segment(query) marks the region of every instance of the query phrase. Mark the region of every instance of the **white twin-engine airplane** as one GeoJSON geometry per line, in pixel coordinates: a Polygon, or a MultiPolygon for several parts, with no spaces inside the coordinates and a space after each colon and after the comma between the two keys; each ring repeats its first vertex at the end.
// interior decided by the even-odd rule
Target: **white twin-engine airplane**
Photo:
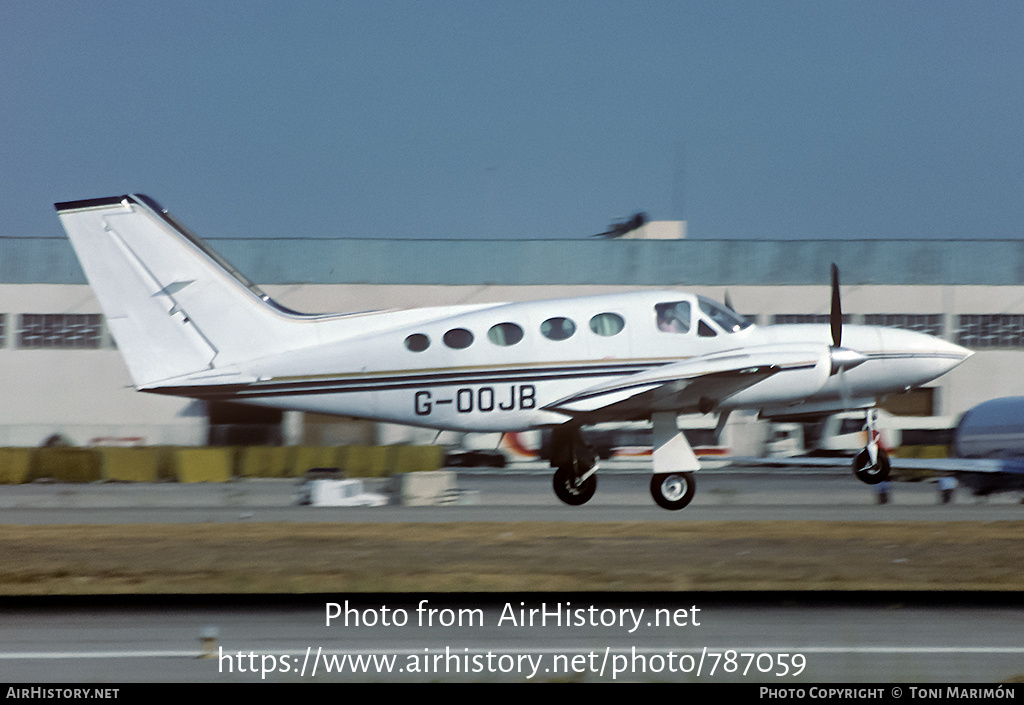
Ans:
{"type": "MultiPolygon", "coordinates": [[[[671,291],[648,291],[518,303],[469,305],[334,315],[301,314],[277,304],[151,199],[139,194],[55,204],[57,210],[139,391],[359,417],[395,423],[472,432],[509,432],[543,427],[552,428],[551,458],[556,496],[571,506],[587,502],[596,491],[596,458],[581,436],[581,426],[607,421],[652,419],[654,437],[652,497],[664,509],[682,509],[692,499],[699,462],[677,424],[677,414],[717,412],[719,433],[732,409],[756,409],[766,416],[865,408],[869,431],[876,397],[927,383],[961,363],[971,352],[930,335],[890,328],[842,325],[837,273],[833,264],[832,324],[755,326],[727,307],[698,295],[671,291]]],[[[854,462],[854,472],[865,482],[876,483],[888,476],[889,462],[872,432],[869,443],[854,462]]]]}

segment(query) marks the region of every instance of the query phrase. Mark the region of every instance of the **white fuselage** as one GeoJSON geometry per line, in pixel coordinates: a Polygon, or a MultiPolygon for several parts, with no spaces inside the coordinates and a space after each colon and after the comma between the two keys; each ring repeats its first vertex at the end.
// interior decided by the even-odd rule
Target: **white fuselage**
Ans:
{"type": "MultiPolygon", "coordinates": [[[[545,408],[591,389],[706,355],[799,347],[816,352],[805,360],[716,402],[715,409],[755,408],[782,412],[794,408],[837,408],[929,382],[963,361],[970,353],[961,347],[922,333],[868,326],[844,326],[843,345],[868,358],[854,368],[830,375],[822,366],[831,342],[828,325],[730,326],[731,321],[716,317],[725,307],[694,295],[669,290],[518,303],[436,308],[309,320],[308,335],[296,335],[296,348],[233,365],[239,382],[216,386],[195,377],[155,391],[368,418],[404,424],[468,431],[513,431],[567,422],[569,414],[545,408]],[[660,317],[667,304],[682,304],[690,319],[671,328],[660,317]]],[[[636,408],[622,413],[637,419],[636,408]]],[[[695,407],[675,409],[682,413],[699,410],[695,407]]]]}

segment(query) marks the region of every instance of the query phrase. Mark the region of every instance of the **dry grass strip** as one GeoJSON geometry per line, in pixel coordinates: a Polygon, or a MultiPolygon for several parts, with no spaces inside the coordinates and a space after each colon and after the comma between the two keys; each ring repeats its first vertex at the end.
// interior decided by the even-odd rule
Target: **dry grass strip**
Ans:
{"type": "Polygon", "coordinates": [[[1024,591],[1024,561],[1021,556],[1024,522],[784,522],[459,523],[455,524],[403,523],[331,524],[290,523],[70,526],[6,526],[0,537],[0,595],[286,593],[504,591],[943,590],[1024,591]]]}

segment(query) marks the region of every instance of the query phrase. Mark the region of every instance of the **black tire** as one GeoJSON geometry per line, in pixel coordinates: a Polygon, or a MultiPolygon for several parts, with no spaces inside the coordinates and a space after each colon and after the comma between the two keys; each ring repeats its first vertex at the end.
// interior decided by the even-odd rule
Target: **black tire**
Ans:
{"type": "Polygon", "coordinates": [[[566,504],[573,506],[579,506],[584,504],[592,498],[596,490],[597,480],[596,474],[591,474],[582,484],[577,484],[574,474],[570,467],[559,467],[556,471],[553,478],[553,488],[557,497],[566,504]]]}
{"type": "Polygon", "coordinates": [[[693,498],[695,491],[695,479],[692,472],[677,472],[671,473],[654,474],[651,479],[650,488],[653,499],[661,507],[670,510],[679,510],[687,506],[693,498]]]}
{"type": "Polygon", "coordinates": [[[873,467],[870,463],[870,459],[867,449],[863,450],[854,458],[852,470],[855,476],[861,481],[870,485],[876,485],[888,479],[891,468],[889,459],[886,452],[879,447],[877,454],[877,462],[873,467]]]}

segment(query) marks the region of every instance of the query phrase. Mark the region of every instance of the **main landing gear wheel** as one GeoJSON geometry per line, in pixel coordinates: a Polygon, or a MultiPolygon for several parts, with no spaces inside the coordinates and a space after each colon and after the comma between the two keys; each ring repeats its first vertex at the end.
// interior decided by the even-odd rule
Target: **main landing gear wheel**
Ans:
{"type": "Polygon", "coordinates": [[[583,505],[591,499],[596,491],[597,479],[596,474],[591,474],[587,479],[580,482],[578,475],[572,468],[563,466],[557,469],[553,478],[553,488],[557,497],[566,504],[573,506],[583,505]]]}
{"type": "Polygon", "coordinates": [[[669,510],[678,510],[687,506],[693,498],[695,491],[695,479],[692,472],[677,472],[671,473],[653,474],[650,486],[653,499],[660,506],[669,510]]]}
{"type": "Polygon", "coordinates": [[[884,481],[889,477],[890,471],[890,462],[886,452],[880,447],[877,452],[877,463],[871,466],[870,457],[867,449],[862,450],[856,457],[853,462],[853,472],[858,479],[863,482],[870,485],[875,485],[884,481]]]}

